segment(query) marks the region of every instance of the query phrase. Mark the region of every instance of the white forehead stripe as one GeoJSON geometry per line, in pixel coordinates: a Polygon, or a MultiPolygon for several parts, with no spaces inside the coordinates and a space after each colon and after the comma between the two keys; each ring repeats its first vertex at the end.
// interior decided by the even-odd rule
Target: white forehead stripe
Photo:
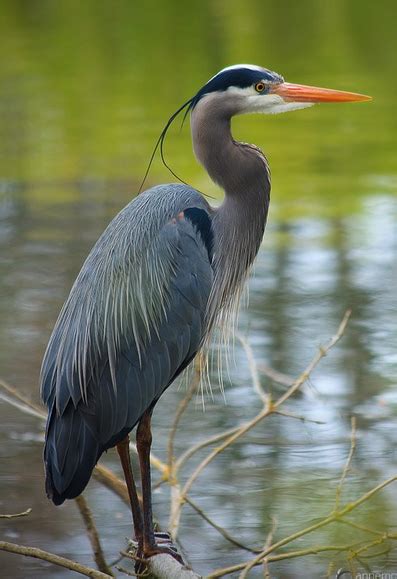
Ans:
{"type": "Polygon", "coordinates": [[[262,71],[263,69],[264,68],[256,65],[248,64],[236,64],[238,65],[234,65],[227,67],[226,67],[219,72],[223,72],[229,70],[233,70],[243,68],[249,69],[255,71],[262,71]]]}
{"type": "Polygon", "coordinates": [[[224,68],[209,79],[208,83],[209,82],[222,73],[230,70],[234,70],[243,68],[244,69],[248,69],[254,71],[263,71],[263,68],[259,66],[250,64],[238,64],[236,65],[232,65],[224,68]]]}

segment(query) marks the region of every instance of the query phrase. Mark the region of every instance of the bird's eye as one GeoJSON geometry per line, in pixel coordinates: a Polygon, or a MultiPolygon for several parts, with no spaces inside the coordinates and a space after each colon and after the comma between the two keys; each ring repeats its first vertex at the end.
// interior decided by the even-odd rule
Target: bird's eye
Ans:
{"type": "Polygon", "coordinates": [[[265,83],[261,81],[255,84],[255,90],[260,93],[264,91],[265,87],[265,83]]]}

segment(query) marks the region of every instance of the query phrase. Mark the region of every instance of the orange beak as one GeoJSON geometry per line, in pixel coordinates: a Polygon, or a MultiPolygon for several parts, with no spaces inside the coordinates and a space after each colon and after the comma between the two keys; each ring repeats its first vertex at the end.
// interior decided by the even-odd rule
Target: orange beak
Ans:
{"type": "Polygon", "coordinates": [[[309,102],[313,103],[326,102],[355,102],[372,100],[371,96],[364,95],[350,92],[336,90],[309,86],[289,83],[281,83],[271,88],[270,92],[281,96],[285,101],[298,102],[309,102]]]}

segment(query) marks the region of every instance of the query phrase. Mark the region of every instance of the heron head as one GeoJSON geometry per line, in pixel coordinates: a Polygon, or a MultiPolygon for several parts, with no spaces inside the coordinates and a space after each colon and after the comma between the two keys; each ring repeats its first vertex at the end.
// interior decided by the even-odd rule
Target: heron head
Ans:
{"type": "Polygon", "coordinates": [[[248,64],[240,64],[224,68],[210,79],[195,95],[180,106],[170,117],[164,127],[157,141],[140,188],[141,191],[151,166],[156,150],[160,149],[161,158],[164,164],[175,177],[181,180],[172,170],[166,162],[164,156],[164,142],[169,128],[176,118],[184,111],[182,125],[190,112],[196,121],[196,125],[200,127],[205,116],[210,123],[214,118],[208,113],[215,111],[218,118],[222,117],[227,120],[234,115],[249,113],[267,113],[271,114],[306,108],[320,102],[342,102],[369,101],[372,97],[356,93],[289,83],[285,82],[282,76],[265,68],[248,64]]]}
{"type": "Polygon", "coordinates": [[[349,102],[370,100],[371,97],[354,93],[342,91],[289,83],[285,82],[282,76],[267,69],[255,65],[241,64],[224,68],[209,80],[192,99],[190,108],[194,109],[201,100],[216,99],[220,106],[220,99],[227,110],[233,114],[256,113],[279,113],[309,107],[316,103],[323,102],[349,102]]]}

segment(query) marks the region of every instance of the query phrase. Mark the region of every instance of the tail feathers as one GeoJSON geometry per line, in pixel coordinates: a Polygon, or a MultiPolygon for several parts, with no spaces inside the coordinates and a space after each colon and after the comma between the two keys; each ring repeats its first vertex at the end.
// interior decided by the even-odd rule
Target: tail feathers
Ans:
{"type": "Polygon", "coordinates": [[[58,416],[54,405],[53,405],[48,419],[44,459],[46,471],[46,488],[47,496],[57,505],[62,504],[65,500],[74,498],[81,494],[88,483],[95,465],[101,454],[98,443],[79,411],[70,401],[62,415],[58,416]]]}

